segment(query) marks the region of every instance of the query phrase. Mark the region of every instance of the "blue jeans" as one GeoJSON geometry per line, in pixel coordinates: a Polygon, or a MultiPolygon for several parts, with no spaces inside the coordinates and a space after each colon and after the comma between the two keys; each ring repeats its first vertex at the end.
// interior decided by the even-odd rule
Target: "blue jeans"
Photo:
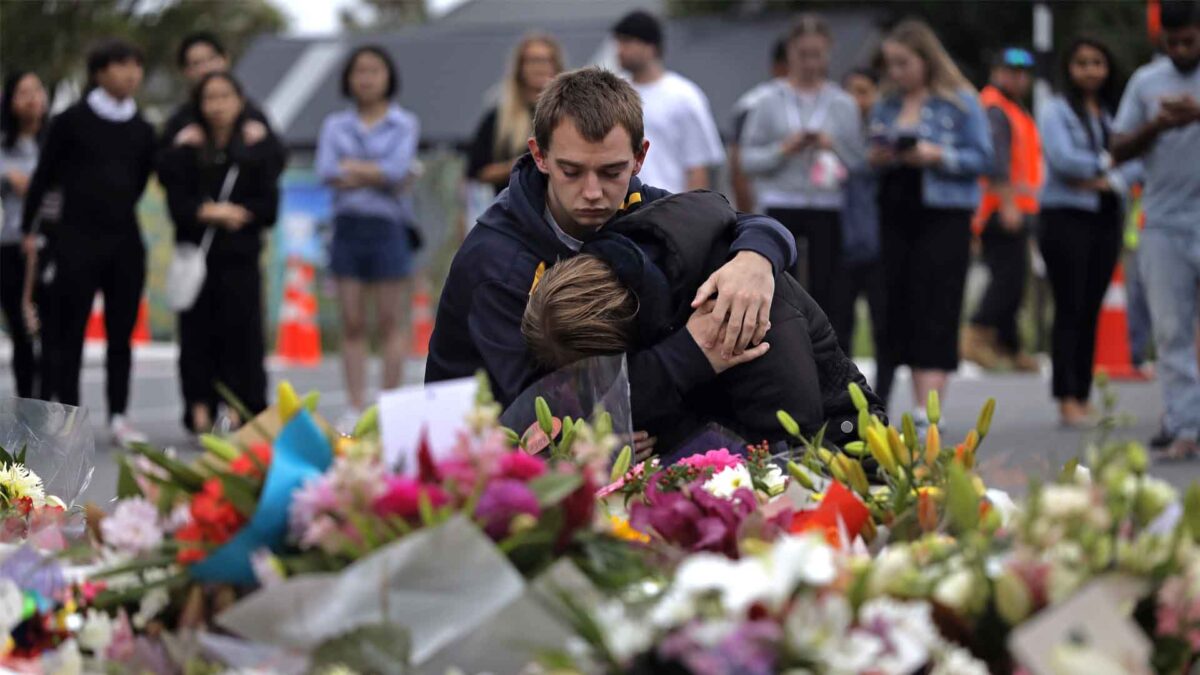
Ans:
{"type": "Polygon", "coordinates": [[[1195,440],[1200,436],[1200,370],[1197,363],[1196,326],[1200,283],[1200,222],[1197,231],[1183,232],[1147,229],[1143,233],[1139,254],[1140,270],[1150,308],[1165,405],[1164,429],[1173,436],[1195,440]]]}
{"type": "Polygon", "coordinates": [[[1133,364],[1138,367],[1148,359],[1148,352],[1152,338],[1150,311],[1143,282],[1141,278],[1139,250],[1132,250],[1127,252],[1124,266],[1127,301],[1127,310],[1128,328],[1133,364]]]}

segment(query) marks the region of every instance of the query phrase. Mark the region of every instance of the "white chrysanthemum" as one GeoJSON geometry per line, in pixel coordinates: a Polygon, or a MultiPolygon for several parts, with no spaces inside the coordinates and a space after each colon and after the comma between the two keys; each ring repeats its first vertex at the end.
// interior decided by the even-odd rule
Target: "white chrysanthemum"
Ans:
{"type": "Polygon", "coordinates": [[[989,669],[985,664],[974,657],[966,650],[959,647],[953,646],[946,649],[938,659],[929,675],[989,675],[989,669]]]}
{"type": "Polygon", "coordinates": [[[24,596],[20,588],[9,578],[0,579],[0,631],[7,635],[14,628],[21,623],[23,614],[24,596]]]}
{"type": "Polygon", "coordinates": [[[888,646],[886,653],[876,659],[874,666],[882,673],[906,674],[914,672],[929,662],[932,653],[941,648],[943,641],[932,621],[932,611],[930,605],[924,602],[903,602],[884,597],[866,602],[859,612],[859,624],[883,636],[888,646]]]}
{"type": "Polygon", "coordinates": [[[736,491],[743,488],[753,490],[753,479],[747,467],[742,463],[734,466],[729,466],[717,473],[704,484],[703,488],[714,496],[725,499],[731,499],[736,491]]]}
{"type": "Polygon", "coordinates": [[[10,501],[28,497],[39,505],[43,503],[45,496],[41,478],[25,466],[18,464],[7,464],[0,468],[0,488],[10,501]]]}
{"type": "Polygon", "coordinates": [[[94,609],[88,609],[85,618],[83,626],[79,632],[77,637],[80,647],[90,651],[94,654],[102,654],[112,642],[114,628],[112,619],[107,614],[94,609]]]}
{"type": "Polygon", "coordinates": [[[112,514],[101,521],[100,528],[104,543],[118,551],[135,554],[153,550],[161,544],[163,539],[163,531],[160,525],[158,510],[155,506],[143,498],[133,498],[120,501],[112,514]]]}

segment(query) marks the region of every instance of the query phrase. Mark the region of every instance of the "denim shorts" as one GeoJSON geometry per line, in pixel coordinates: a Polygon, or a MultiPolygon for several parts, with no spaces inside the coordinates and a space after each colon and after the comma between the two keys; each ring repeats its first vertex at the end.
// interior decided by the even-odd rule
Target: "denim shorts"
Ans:
{"type": "Polygon", "coordinates": [[[342,214],[335,217],[334,234],[330,255],[330,270],[335,277],[353,279],[365,282],[373,282],[407,278],[412,274],[413,260],[412,245],[406,223],[378,217],[342,214]]]}

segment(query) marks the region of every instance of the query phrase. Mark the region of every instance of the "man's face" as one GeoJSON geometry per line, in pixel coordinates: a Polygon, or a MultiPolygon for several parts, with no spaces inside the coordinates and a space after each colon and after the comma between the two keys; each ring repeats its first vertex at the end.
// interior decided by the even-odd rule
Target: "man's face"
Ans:
{"type": "Polygon", "coordinates": [[[1184,27],[1165,31],[1164,38],[1166,53],[1177,70],[1186,74],[1195,70],[1200,63],[1200,25],[1191,25],[1184,27]]]}
{"type": "Polygon", "coordinates": [[[550,147],[544,150],[539,148],[535,139],[529,141],[530,150],[540,171],[548,176],[547,201],[557,220],[566,215],[574,222],[570,223],[559,222],[560,227],[593,232],[610,219],[620,208],[625,199],[631,177],[640,171],[649,143],[643,139],[640,155],[633,152],[630,133],[618,124],[599,142],[588,141],[580,133],[570,117],[563,119],[552,133],[550,147]]]}
{"type": "Polygon", "coordinates": [[[1032,85],[1032,77],[1028,70],[1012,68],[1002,66],[996,68],[993,73],[993,83],[1008,96],[1015,100],[1022,100],[1028,96],[1032,85]]]}
{"type": "Polygon", "coordinates": [[[657,56],[657,49],[654,45],[635,38],[624,36],[617,36],[617,57],[621,68],[632,73],[640,72],[649,66],[657,56]]]}
{"type": "Polygon", "coordinates": [[[96,83],[115,98],[122,100],[133,96],[140,86],[144,73],[142,64],[133,58],[123,61],[111,63],[96,73],[96,83]]]}
{"type": "Polygon", "coordinates": [[[225,57],[218,52],[212,45],[204,42],[199,42],[188,48],[185,54],[183,73],[188,82],[193,86],[209,73],[227,70],[228,63],[225,57]]]}

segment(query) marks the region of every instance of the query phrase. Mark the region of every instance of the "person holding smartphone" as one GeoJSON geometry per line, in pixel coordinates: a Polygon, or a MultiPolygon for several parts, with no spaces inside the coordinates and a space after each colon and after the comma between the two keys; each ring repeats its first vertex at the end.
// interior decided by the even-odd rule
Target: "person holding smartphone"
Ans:
{"type": "Polygon", "coordinates": [[[944,395],[949,373],[957,370],[959,328],[971,238],[970,219],[980,197],[978,177],[992,166],[993,156],[987,120],[975,92],[926,23],[910,19],[896,26],[881,45],[886,69],[882,98],[871,115],[869,160],[879,174],[880,223],[885,277],[888,291],[883,361],[911,367],[916,418],[919,424],[928,423],[923,406],[931,390],[944,395]]]}
{"type": "Polygon", "coordinates": [[[1162,2],[1161,13],[1166,56],[1141,67],[1132,78],[1124,94],[1113,125],[1112,158],[1117,163],[1140,157],[1144,164],[1145,187],[1143,201],[1146,225],[1141,237],[1139,263],[1149,303],[1166,409],[1161,432],[1150,444],[1170,458],[1186,458],[1200,452],[1200,372],[1197,365],[1196,326],[1199,303],[1196,290],[1200,282],[1200,175],[1195,162],[1200,153],[1200,5],[1194,0],[1182,2],[1162,2]]]}
{"type": "Polygon", "coordinates": [[[865,165],[862,121],[853,99],[827,77],[832,36],[826,23],[817,16],[805,15],[797,19],[787,39],[788,77],[770,82],[771,92],[758,98],[746,118],[740,141],[740,158],[743,171],[752,178],[760,209],[786,226],[797,240],[806,243],[793,274],[824,310],[830,312],[837,295],[834,291],[839,274],[842,234],[841,211],[846,199],[845,184],[850,171],[865,165]]]}

